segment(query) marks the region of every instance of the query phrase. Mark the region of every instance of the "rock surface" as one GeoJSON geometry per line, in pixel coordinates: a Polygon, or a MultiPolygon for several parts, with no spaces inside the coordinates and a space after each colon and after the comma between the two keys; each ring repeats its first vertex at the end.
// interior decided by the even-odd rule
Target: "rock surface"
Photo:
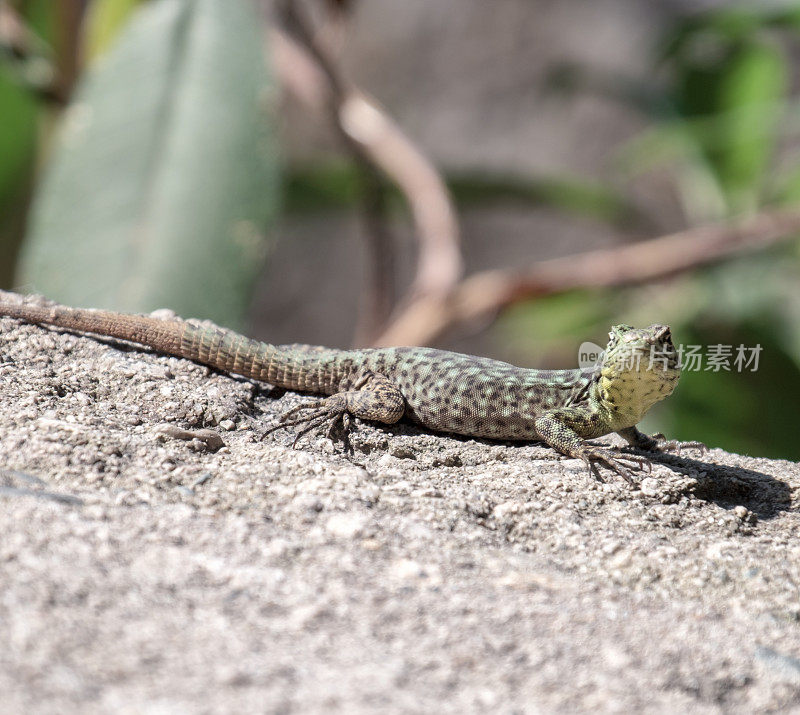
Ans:
{"type": "Polygon", "coordinates": [[[8,712],[513,712],[636,711],[749,712],[797,707],[800,702],[800,521],[797,508],[800,465],[711,451],[664,458],[633,492],[620,481],[594,482],[579,463],[540,446],[515,446],[426,434],[404,423],[389,430],[362,424],[354,437],[355,457],[348,460],[316,436],[292,450],[291,436],[279,431],[261,442],[258,434],[299,397],[127,345],[0,319],[0,692],[8,712]]]}

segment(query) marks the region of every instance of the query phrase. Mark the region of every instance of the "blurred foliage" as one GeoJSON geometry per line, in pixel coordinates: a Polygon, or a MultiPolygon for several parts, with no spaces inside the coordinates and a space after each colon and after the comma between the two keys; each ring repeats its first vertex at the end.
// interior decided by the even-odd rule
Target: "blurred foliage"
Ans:
{"type": "MultiPolygon", "coordinates": [[[[798,110],[792,59],[800,41],[800,15],[797,4],[781,9],[767,7],[725,8],[680,19],[665,35],[653,69],[661,83],[647,88],[648,101],[636,103],[653,122],[651,127],[620,153],[620,162],[633,173],[670,164],[683,207],[690,221],[718,219],[753,211],[768,202],[800,200],[800,181],[796,167],[783,177],[779,170],[780,154],[793,137],[792,117],[798,110]]],[[[646,96],[643,88],[637,96],[646,96]]]]}
{"type": "Polygon", "coordinates": [[[661,61],[671,78],[668,96],[685,131],[687,146],[696,147],[695,159],[705,163],[726,201],[728,213],[736,213],[757,207],[763,190],[765,172],[776,150],[778,120],[786,105],[789,75],[788,50],[774,34],[774,14],[736,9],[718,12],[682,22],[667,36],[661,61]]]}
{"type": "MultiPolygon", "coordinates": [[[[35,99],[15,82],[6,70],[0,65],[0,105],[3,109],[3,131],[0,131],[0,216],[6,217],[11,209],[13,202],[18,201],[27,186],[26,178],[31,174],[37,146],[37,105],[35,99]]],[[[0,241],[0,256],[6,270],[12,265],[12,255],[6,252],[10,248],[7,242],[0,241]]],[[[0,272],[0,280],[7,283],[11,274],[0,272]]],[[[0,228],[4,220],[0,217],[0,228]]]]}
{"type": "MultiPolygon", "coordinates": [[[[25,229],[25,222],[38,148],[41,91],[52,83],[54,71],[47,42],[32,31],[14,36],[9,33],[0,33],[0,156],[0,287],[11,286],[18,252],[25,229]]],[[[44,2],[29,2],[30,17],[47,28],[42,22],[44,2]]]]}
{"type": "MultiPolygon", "coordinates": [[[[578,177],[532,177],[488,172],[448,172],[444,177],[454,200],[460,208],[473,208],[490,203],[521,204],[533,207],[545,206],[625,226],[635,225],[643,220],[634,204],[619,192],[603,184],[578,177]]],[[[323,161],[286,167],[284,209],[292,214],[350,208],[357,205],[361,196],[362,176],[357,166],[343,161],[323,161]]],[[[403,202],[400,192],[392,185],[384,189],[393,204],[400,206],[403,202]]]]}
{"type": "MultiPolygon", "coordinates": [[[[717,9],[679,18],[666,31],[650,68],[640,74],[647,80],[598,74],[593,68],[559,67],[550,82],[561,90],[598,92],[643,112],[649,122],[646,129],[617,152],[615,166],[632,180],[649,171],[668,172],[689,225],[739,216],[800,200],[800,170],[792,150],[800,108],[794,59],[800,46],[800,2],[779,8],[762,5],[717,9]]],[[[733,260],[655,285],[610,292],[577,292],[518,306],[501,320],[498,333],[520,354],[551,365],[575,362],[574,348],[589,336],[602,345],[606,339],[601,327],[620,322],[644,325],[656,322],[670,323],[677,341],[685,345],[724,345],[762,348],[758,370],[686,371],[676,392],[647,418],[644,426],[683,439],[697,439],[732,450],[768,456],[800,459],[800,442],[795,438],[796,405],[800,399],[800,269],[797,244],[733,260]]]]}
{"type": "Polygon", "coordinates": [[[263,39],[253,5],[245,0],[158,0],[145,4],[122,26],[134,3],[104,0],[94,6],[87,36],[94,54],[111,45],[103,60],[84,75],[62,120],[58,141],[36,195],[19,276],[25,285],[64,303],[143,312],[166,305],[184,315],[208,318],[233,327],[243,326],[253,283],[265,251],[264,230],[276,204],[276,158],[268,132],[268,83],[264,67],[263,39]]]}
{"type": "Polygon", "coordinates": [[[735,445],[735,451],[777,458],[798,457],[796,422],[792,415],[794,402],[787,402],[787,397],[800,395],[800,378],[796,358],[787,352],[770,327],[757,323],[740,322],[729,324],[706,321],[681,334],[682,342],[687,345],[731,345],[734,349],[741,344],[747,347],[760,346],[762,350],[757,371],[746,369],[714,372],[709,370],[684,372],[679,389],[665,406],[661,424],[676,438],[686,440],[697,439],[699,434],[709,445],[735,445]]]}
{"type": "Polygon", "coordinates": [[[94,0],[87,9],[84,34],[84,54],[87,61],[91,62],[111,48],[114,42],[135,8],[140,5],[142,0],[94,0]]]}
{"type": "Polygon", "coordinates": [[[607,326],[621,322],[637,325],[664,322],[671,324],[677,345],[703,347],[701,369],[685,369],[676,392],[647,416],[642,429],[664,432],[677,439],[690,440],[702,439],[711,445],[741,452],[780,458],[799,458],[800,452],[795,433],[794,407],[800,390],[800,296],[794,288],[798,279],[793,247],[782,247],[754,256],[741,258],[661,284],[599,294],[589,291],[576,291],[519,305],[507,312],[499,324],[499,335],[512,352],[534,364],[560,366],[576,362],[576,347],[587,338],[605,346],[607,326]],[[708,369],[708,347],[716,345],[732,346],[729,369],[708,369]],[[757,370],[737,367],[733,358],[739,345],[761,348],[757,370]]]}
{"type": "Polygon", "coordinates": [[[644,114],[650,126],[617,154],[617,166],[631,178],[650,170],[669,168],[688,222],[723,219],[755,210],[766,203],[800,198],[800,173],[795,167],[785,176],[778,170],[782,152],[796,133],[798,108],[792,62],[800,40],[800,4],[795,2],[781,9],[762,4],[713,10],[678,18],[665,32],[650,67],[638,77],[622,76],[564,63],[549,72],[548,89],[564,94],[591,92],[620,101],[644,114]]]}

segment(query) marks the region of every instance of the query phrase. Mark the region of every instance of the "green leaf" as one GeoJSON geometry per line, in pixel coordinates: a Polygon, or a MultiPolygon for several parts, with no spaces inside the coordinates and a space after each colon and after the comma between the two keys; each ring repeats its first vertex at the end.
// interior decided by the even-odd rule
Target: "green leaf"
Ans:
{"type": "Polygon", "coordinates": [[[326,161],[313,164],[297,165],[287,167],[284,172],[284,199],[283,208],[288,213],[306,214],[309,212],[351,208],[357,204],[360,196],[360,169],[351,163],[326,161]]]}
{"type": "MultiPolygon", "coordinates": [[[[767,169],[774,157],[779,134],[778,123],[785,113],[788,98],[791,50],[784,29],[791,28],[798,15],[796,8],[778,9],[767,4],[715,9],[694,14],[676,24],[665,36],[659,61],[671,80],[671,88],[667,94],[676,114],[675,119],[682,119],[686,140],[678,144],[686,163],[678,166],[679,172],[685,165],[690,171],[678,176],[686,210],[696,218],[713,218],[721,207],[728,215],[752,211],[761,203],[768,190],[775,194],[775,183],[767,174],[767,169]],[[696,200],[697,178],[707,190],[706,202],[696,200]]],[[[682,127],[676,122],[670,134],[677,137],[682,127]]]]}
{"type": "Polygon", "coordinates": [[[23,232],[24,216],[36,155],[38,106],[31,94],[14,81],[5,67],[0,66],[0,115],[3,119],[0,123],[0,286],[10,287],[12,283],[13,269],[23,232]]]}
{"type": "Polygon", "coordinates": [[[659,62],[682,61],[689,55],[700,53],[707,56],[715,54],[709,51],[718,49],[715,45],[720,42],[735,42],[749,36],[760,29],[768,20],[767,16],[755,9],[741,7],[714,9],[690,15],[676,22],[663,37],[657,55],[659,62]]]}
{"type": "Polygon", "coordinates": [[[205,317],[237,328],[243,324],[252,285],[267,246],[262,232],[275,208],[276,161],[267,118],[268,89],[259,20],[249,0],[161,0],[143,6],[126,26],[116,45],[85,79],[65,117],[60,142],[34,208],[21,276],[23,284],[62,302],[135,312],[168,306],[184,316],[205,317]]]}
{"type": "Polygon", "coordinates": [[[24,19],[27,27],[32,30],[45,42],[52,47],[57,43],[58,29],[58,24],[61,8],[51,0],[25,0],[20,7],[21,15],[24,19]]]}
{"type": "Polygon", "coordinates": [[[754,208],[761,194],[765,170],[775,150],[777,121],[784,109],[788,73],[787,61],[782,46],[761,29],[768,18],[749,12],[723,12],[706,15],[676,34],[667,56],[675,79],[672,99],[679,116],[686,120],[685,129],[702,152],[725,194],[729,205],[734,212],[754,208]]]}
{"type": "Polygon", "coordinates": [[[775,148],[776,126],[787,78],[786,67],[782,52],[774,45],[758,43],[738,48],[728,62],[719,84],[718,109],[727,117],[722,130],[726,140],[724,149],[713,154],[723,184],[733,199],[733,205],[755,204],[765,169],[775,148]]]}
{"type": "Polygon", "coordinates": [[[36,120],[38,108],[36,102],[30,94],[12,80],[5,68],[0,65],[0,115],[3,119],[0,123],[0,209],[11,195],[19,191],[19,180],[21,176],[27,175],[35,153],[37,136],[36,120]]]}

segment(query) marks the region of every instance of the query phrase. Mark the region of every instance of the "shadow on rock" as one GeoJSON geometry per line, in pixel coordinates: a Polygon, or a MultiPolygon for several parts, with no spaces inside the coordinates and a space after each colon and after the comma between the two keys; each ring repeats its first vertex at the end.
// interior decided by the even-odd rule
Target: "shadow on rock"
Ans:
{"type": "Polygon", "coordinates": [[[740,467],[717,464],[670,454],[657,454],[636,452],[645,455],[654,462],[664,464],[674,471],[695,478],[698,486],[692,490],[694,496],[726,508],[742,505],[762,519],[769,519],[791,508],[791,489],[787,483],[773,476],[761,472],[740,467]]]}

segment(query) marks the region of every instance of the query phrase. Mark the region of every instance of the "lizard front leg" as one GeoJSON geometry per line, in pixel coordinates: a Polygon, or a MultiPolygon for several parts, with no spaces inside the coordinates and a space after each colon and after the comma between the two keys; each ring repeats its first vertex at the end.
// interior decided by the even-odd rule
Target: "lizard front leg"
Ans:
{"type": "Polygon", "coordinates": [[[650,436],[643,433],[634,426],[616,431],[620,436],[627,441],[629,445],[635,448],[650,452],[660,452],[662,453],[676,450],[679,454],[682,449],[698,449],[704,452],[707,448],[706,445],[700,442],[680,442],[676,440],[667,440],[665,436],[660,433],[650,436]]]}
{"type": "Polygon", "coordinates": [[[405,412],[405,400],[396,385],[383,375],[368,370],[352,378],[347,378],[340,384],[340,391],[326,398],[310,400],[301,404],[281,415],[279,423],[264,432],[263,437],[278,429],[299,425],[304,425],[297,433],[294,442],[294,446],[302,436],[319,426],[328,423],[327,434],[330,439],[338,425],[344,430],[343,440],[346,451],[350,449],[349,434],[353,417],[389,424],[399,421],[405,412]]]}
{"type": "Polygon", "coordinates": [[[590,474],[600,481],[604,481],[598,469],[598,465],[603,466],[622,477],[630,485],[635,484],[631,470],[624,462],[632,463],[637,470],[651,463],[647,459],[633,455],[620,456],[605,448],[588,445],[580,435],[595,436],[605,433],[599,422],[600,418],[589,410],[580,408],[562,408],[547,412],[535,420],[535,426],[538,436],[549,445],[565,455],[583,460],[589,470],[590,474]]]}

